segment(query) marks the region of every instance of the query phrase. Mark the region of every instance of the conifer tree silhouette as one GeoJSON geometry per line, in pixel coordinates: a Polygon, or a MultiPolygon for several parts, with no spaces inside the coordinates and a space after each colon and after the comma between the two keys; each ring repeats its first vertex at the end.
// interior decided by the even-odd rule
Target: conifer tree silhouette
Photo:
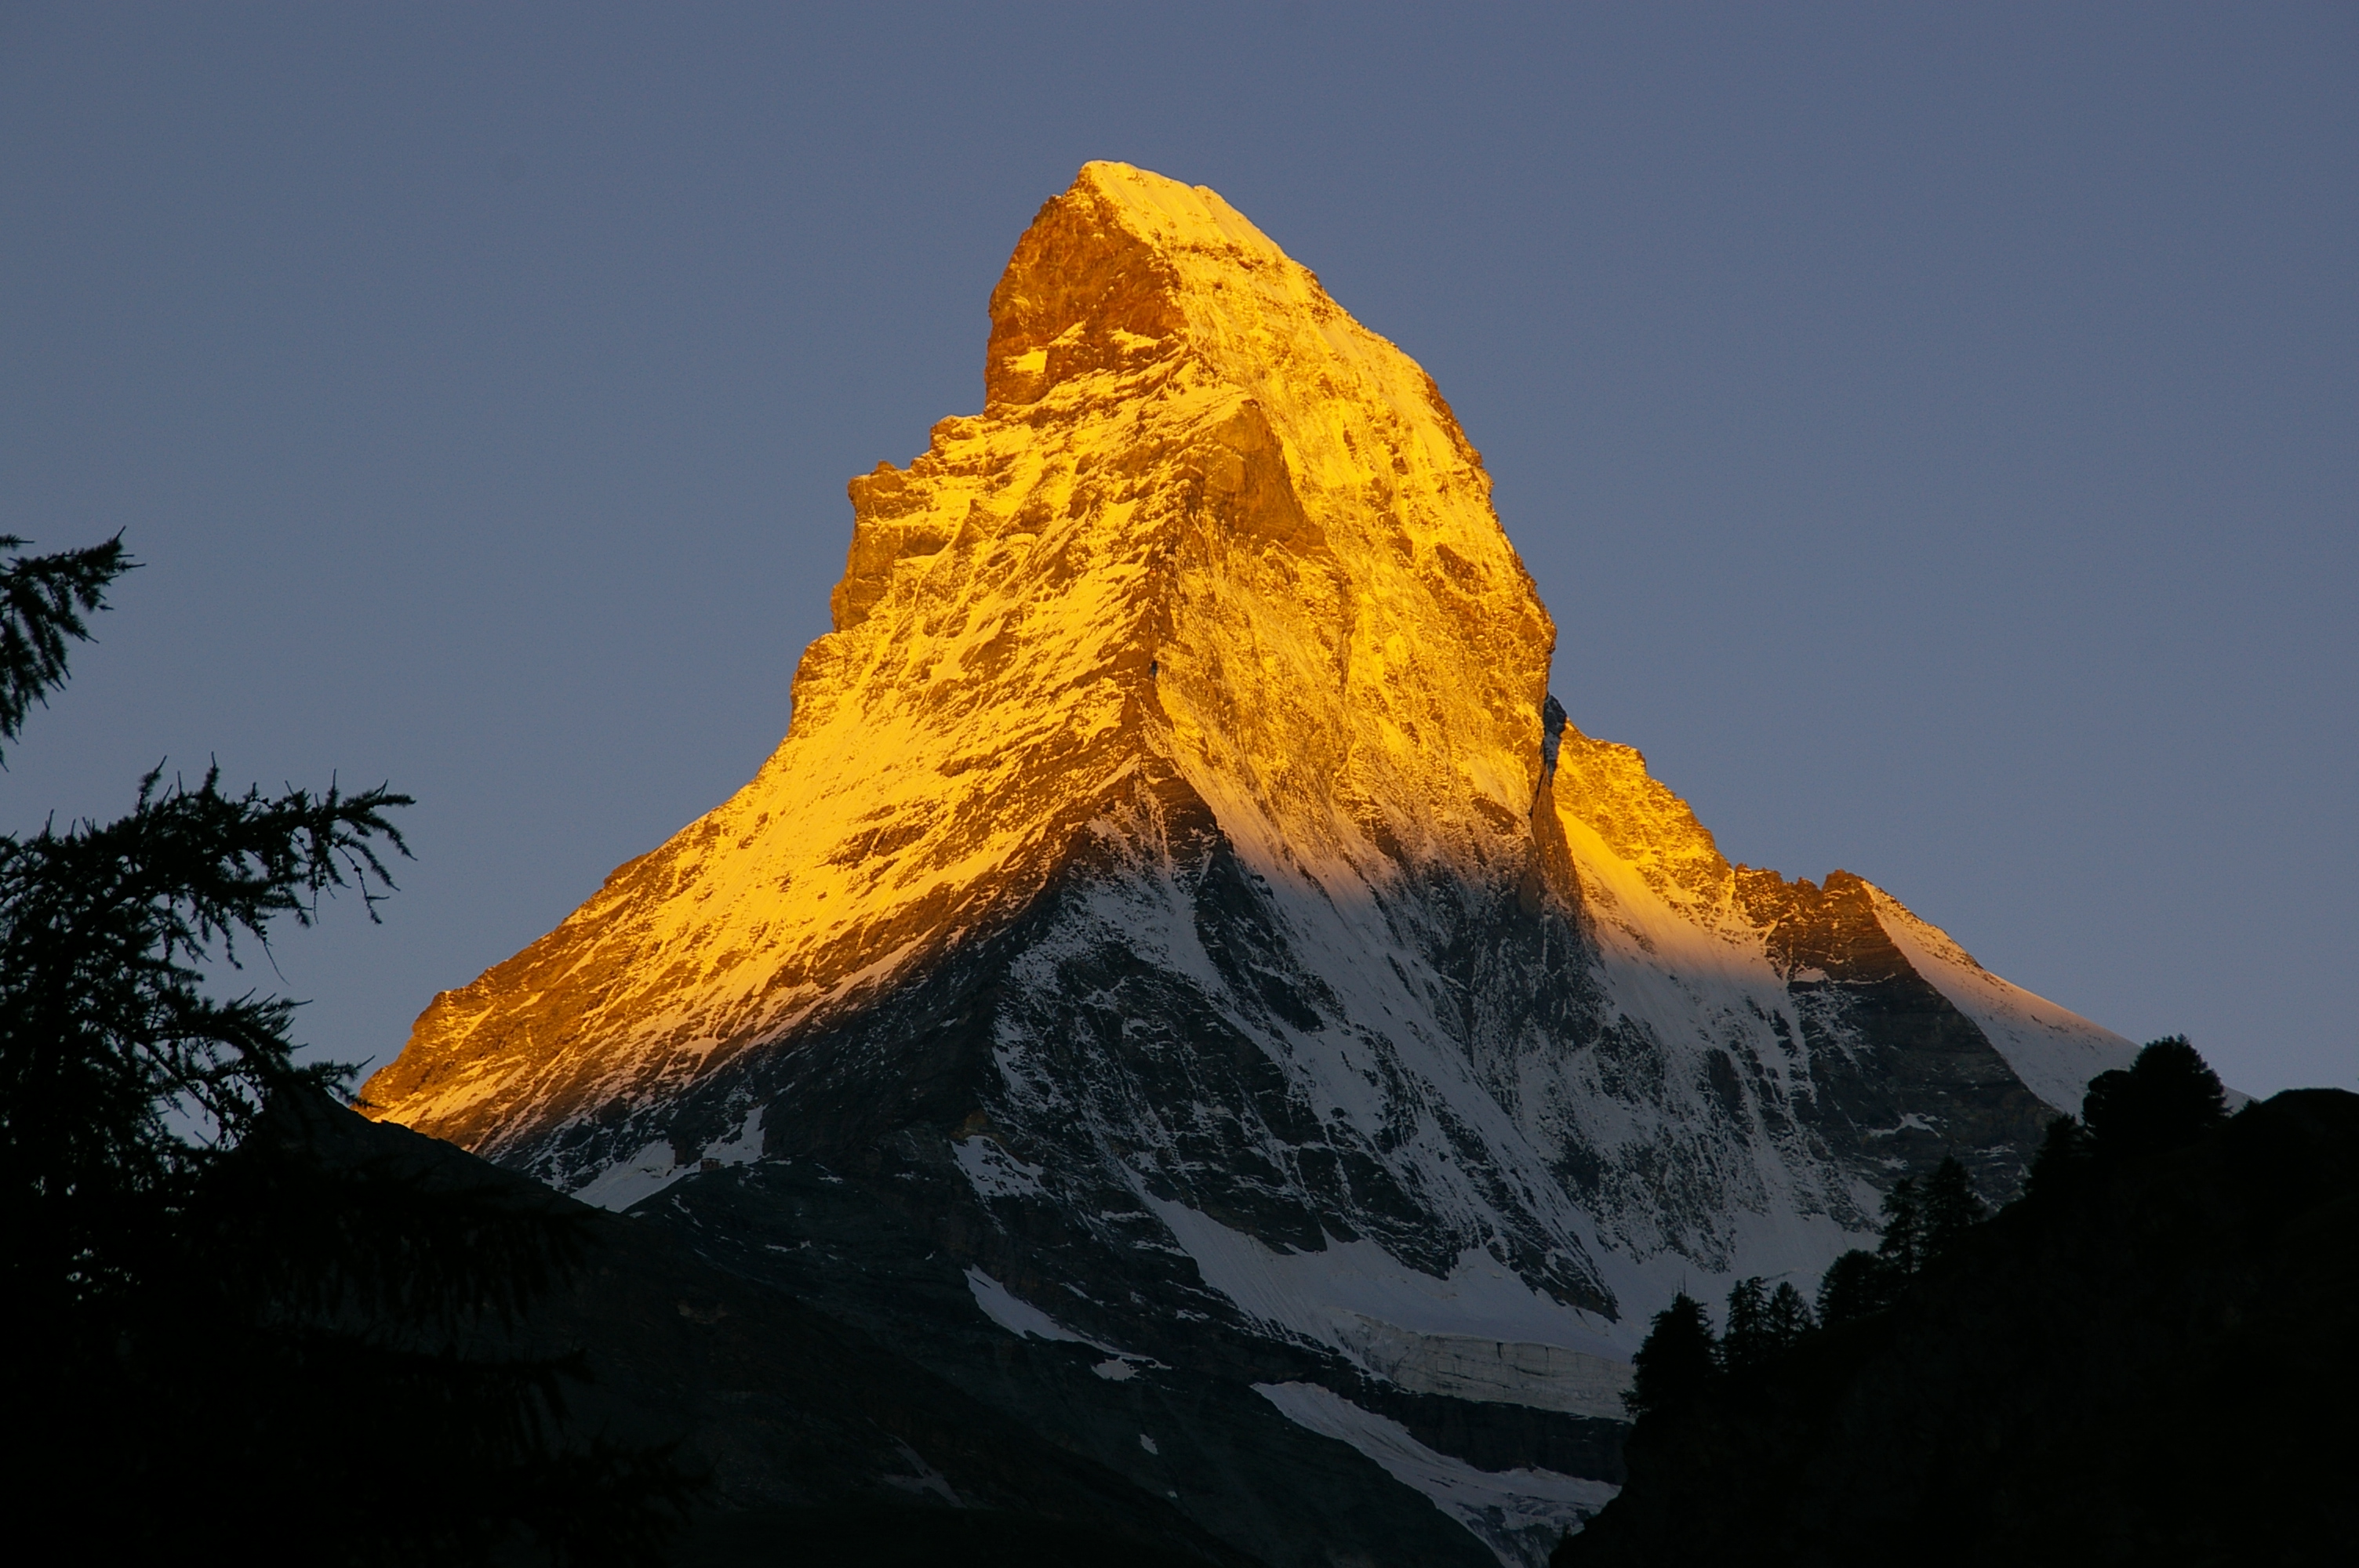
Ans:
{"type": "MultiPolygon", "coordinates": [[[[514,1185],[440,1182],[378,1162],[324,1161],[318,1134],[350,1116],[327,1097],[349,1081],[347,1068],[297,1063],[289,1000],[206,995],[199,966],[266,942],[273,923],[312,924],[323,895],[353,891],[369,915],[393,886],[383,856],[408,852],[388,814],[410,802],[389,788],[226,792],[214,767],[194,786],[149,773],[127,816],[0,838],[0,1251],[21,1348],[0,1370],[11,1422],[39,1435],[5,1473],[12,1526],[98,1562],[180,1556],[342,1563],[478,1561],[538,1541],[545,1555],[587,1562],[644,1561],[688,1484],[666,1454],[564,1442],[560,1390],[579,1358],[526,1354],[506,1337],[526,1303],[561,1277],[581,1251],[576,1222],[553,1203],[518,1202],[514,1185]]],[[[69,653],[131,561],[119,537],[88,550],[10,560],[0,571],[0,740],[16,742],[31,709],[66,682],[69,653]]]]}
{"type": "MultiPolygon", "coordinates": [[[[1821,1325],[1831,1328],[1884,1310],[1898,1299],[1899,1293],[1937,1249],[1933,1243],[1933,1217],[1927,1192],[1913,1177],[1903,1177],[1885,1195],[1881,1206],[1885,1223],[1878,1249],[1874,1254],[1856,1249],[1837,1258],[1821,1280],[1816,1313],[1821,1325]]],[[[1940,1178],[1945,1188],[1963,1183],[1966,1197],[1972,1197],[1971,1183],[1952,1158],[1943,1163],[1954,1174],[1940,1178]]],[[[1970,1210],[1964,1199],[1951,1192],[1942,1201],[1952,1207],[1951,1220],[1970,1210]]]]}
{"type": "Polygon", "coordinates": [[[1727,1298],[1725,1327],[1721,1345],[1722,1366],[1732,1377],[1750,1376],[1772,1361],[1781,1347],[1771,1334],[1768,1319],[1768,1298],[1764,1281],[1757,1276],[1742,1280],[1733,1286],[1727,1298]]]}
{"type": "MultiPolygon", "coordinates": [[[[118,535],[100,546],[46,557],[13,558],[0,572],[0,738],[15,741],[33,704],[46,704],[47,694],[64,686],[70,643],[91,638],[84,616],[103,609],[106,586],[136,567],[118,535]]],[[[29,541],[0,534],[0,552],[19,549],[29,541]]]]}
{"type": "Polygon", "coordinates": [[[2079,1119],[2068,1114],[2050,1120],[2026,1178],[2025,1196],[2044,1199],[2056,1196],[2078,1184],[2094,1156],[2088,1133],[2079,1119]]]}
{"type": "Polygon", "coordinates": [[[1922,1202],[1923,1248],[1928,1260],[1948,1251],[1971,1227],[1987,1217],[1989,1208],[1975,1190],[1964,1166],[1953,1155],[1946,1157],[1928,1180],[1922,1202]]]}
{"type": "Polygon", "coordinates": [[[1792,1281],[1781,1281],[1769,1298],[1764,1316],[1765,1332],[1778,1354],[1788,1350],[1815,1325],[1810,1307],[1792,1281]]]}
{"type": "Polygon", "coordinates": [[[1654,1316],[1647,1336],[1633,1357],[1633,1386],[1623,1398],[1634,1420],[1654,1413],[1673,1413],[1691,1409],[1702,1400],[1715,1376],[1715,1340],[1702,1305],[1681,1290],[1669,1305],[1654,1316]]]}
{"type": "Polygon", "coordinates": [[[1921,1194],[1915,1177],[1903,1177],[1886,1194],[1881,1206],[1886,1223],[1876,1255],[1902,1280],[1914,1274],[1923,1260],[1926,1249],[1926,1222],[1921,1194]]]}
{"type": "Polygon", "coordinates": [[[2100,1159],[2136,1158],[2185,1145],[2226,1118],[2225,1093],[2220,1079],[2184,1035],[2174,1035],[2153,1041],[2142,1048],[2130,1068],[2107,1071],[2092,1080],[2083,1101],[2082,1119],[2100,1159]]]}
{"type": "Polygon", "coordinates": [[[1884,1259],[1863,1249],[1851,1249],[1836,1259],[1822,1277],[1817,1297],[1817,1316],[1821,1326],[1833,1328],[1868,1316],[1889,1304],[1894,1293],[1893,1269],[1884,1259]]]}

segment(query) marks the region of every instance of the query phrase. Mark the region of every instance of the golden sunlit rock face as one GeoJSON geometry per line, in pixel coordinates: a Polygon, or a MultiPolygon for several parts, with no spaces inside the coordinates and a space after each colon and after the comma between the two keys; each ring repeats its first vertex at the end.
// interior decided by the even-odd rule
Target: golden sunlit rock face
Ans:
{"type": "Polygon", "coordinates": [[[1489,479],[1428,375],[1397,348],[1354,323],[1297,264],[1214,194],[1118,164],[1093,164],[1035,220],[994,295],[984,412],[939,423],[927,453],[851,481],[856,524],[831,634],[813,643],[798,671],[791,731],[752,784],[655,852],[624,867],[557,932],[428,1010],[403,1055],[365,1087],[379,1114],[481,1149],[599,1098],[658,1092],[862,996],[1024,903],[1103,816],[1211,808],[1224,830],[1266,854],[1386,873],[1400,856],[1520,868],[1541,763],[1541,710],[1554,630],[1488,504],[1489,479]]]}
{"type": "Polygon", "coordinates": [[[2003,1183],[2045,1112],[2128,1052],[2120,1039],[1997,979],[1876,888],[1840,872],[1820,886],[1734,866],[1637,753],[1567,726],[1547,691],[1554,628],[1490,506],[1488,476],[1430,379],[1212,191],[1102,162],[1039,211],[992,296],[983,413],[940,422],[926,453],[853,480],[853,536],[828,633],[801,660],[789,734],[751,784],[608,882],[549,936],[425,1011],[405,1052],[364,1087],[378,1113],[597,1195],[634,1155],[650,1182],[694,1166],[700,1151],[831,1150],[905,1133],[930,1159],[1030,1159],[1082,1217],[1132,1192],[1212,1277],[1219,1230],[1316,1250],[1322,1236],[1366,1236],[1434,1276],[1488,1255],[1550,1300],[1605,1314],[1687,1270],[1821,1263],[1867,1222],[1878,1180],[1958,1146],[2003,1183]]]}

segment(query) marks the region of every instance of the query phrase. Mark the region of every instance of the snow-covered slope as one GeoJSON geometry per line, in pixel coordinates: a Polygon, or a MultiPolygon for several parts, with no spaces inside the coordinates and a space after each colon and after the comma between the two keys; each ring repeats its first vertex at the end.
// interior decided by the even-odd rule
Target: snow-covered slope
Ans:
{"type": "MultiPolygon", "coordinates": [[[[1733,864],[1633,750],[1582,736],[1547,689],[1554,628],[1490,506],[1488,476],[1430,380],[1214,194],[1121,165],[1093,164],[1034,221],[995,292],[983,413],[940,422],[925,454],[853,480],[854,533],[831,633],[803,657],[790,734],[739,795],[636,862],[542,941],[427,1009],[406,1052],[365,1088],[382,1113],[607,1202],[639,1196],[723,1234],[716,1193],[779,1162],[819,1162],[798,1213],[903,1217],[927,1249],[870,1271],[957,1262],[996,1325],[1053,1324],[1075,1346],[1122,1346],[1107,1387],[1198,1374],[1298,1391],[1255,1401],[1338,1436],[1440,1505],[1513,1559],[1591,1493],[1540,1465],[1524,1512],[1433,1466],[1355,1398],[1536,1433],[1610,1418],[1645,1318],[1680,1286],[1712,1292],[1740,1274],[1812,1276],[1866,1231],[1881,1188],[1955,1152],[1995,1195],[2012,1184],[2049,1111],[2126,1051],[2120,1040],[1995,978],[1879,890],[1842,871],[1817,884],[1733,864]]],[[[867,1287],[778,1240],[798,1289],[856,1303],[867,1287]]]]}
{"type": "Polygon", "coordinates": [[[2019,1078],[2049,1105],[2076,1114],[2090,1081],[2101,1072],[2130,1066],[2137,1048],[2132,1042],[1987,971],[1951,939],[1877,889],[1875,895],[1878,921],[1913,968],[1977,1025],[2019,1078]]]}

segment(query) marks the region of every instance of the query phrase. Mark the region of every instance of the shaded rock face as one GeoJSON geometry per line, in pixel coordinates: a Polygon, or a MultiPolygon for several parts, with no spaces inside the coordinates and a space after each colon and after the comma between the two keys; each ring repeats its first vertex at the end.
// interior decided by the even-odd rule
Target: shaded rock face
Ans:
{"type": "MultiPolygon", "coordinates": [[[[940,423],[926,454],[852,481],[854,533],[830,633],[804,655],[789,736],[744,791],[609,881],[549,937],[427,1009],[405,1053],[365,1088],[384,1114],[613,1207],[633,1203],[1106,1460],[1071,1399],[1033,1400],[897,1292],[1015,1334],[1034,1318],[1107,1361],[1106,1390],[1201,1377],[1358,1452],[1422,1518],[1438,1510],[1505,1561],[1529,1561],[1610,1490],[1615,1380],[1651,1314],[1680,1285],[1816,1270],[1862,1236],[1887,1184],[1955,1152],[2002,1195],[2051,1114],[2127,1043],[1999,979],[1875,887],[1841,871],[1818,885],[1734,865],[1634,750],[1583,736],[1547,688],[1554,628],[1490,507],[1488,476],[1430,380],[1212,192],[1096,163],[1035,220],[995,293],[983,414],[940,423]],[[903,1237],[851,1262],[805,1240],[820,1233],[903,1237]]],[[[1241,1465],[1207,1459],[1183,1510],[1271,1561],[1314,1561],[1241,1465]]]]}

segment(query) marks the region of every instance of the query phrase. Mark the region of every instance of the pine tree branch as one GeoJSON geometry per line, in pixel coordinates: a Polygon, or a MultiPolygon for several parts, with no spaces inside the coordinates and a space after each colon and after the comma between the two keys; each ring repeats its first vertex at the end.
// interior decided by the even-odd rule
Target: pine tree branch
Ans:
{"type": "MultiPolygon", "coordinates": [[[[103,544],[77,551],[10,560],[0,571],[0,737],[14,741],[34,703],[46,704],[48,692],[60,688],[68,678],[68,643],[92,639],[83,616],[104,609],[104,589],[113,580],[136,567],[118,535],[103,544]]],[[[0,550],[16,549],[29,542],[13,535],[0,535],[0,550]]]]}

